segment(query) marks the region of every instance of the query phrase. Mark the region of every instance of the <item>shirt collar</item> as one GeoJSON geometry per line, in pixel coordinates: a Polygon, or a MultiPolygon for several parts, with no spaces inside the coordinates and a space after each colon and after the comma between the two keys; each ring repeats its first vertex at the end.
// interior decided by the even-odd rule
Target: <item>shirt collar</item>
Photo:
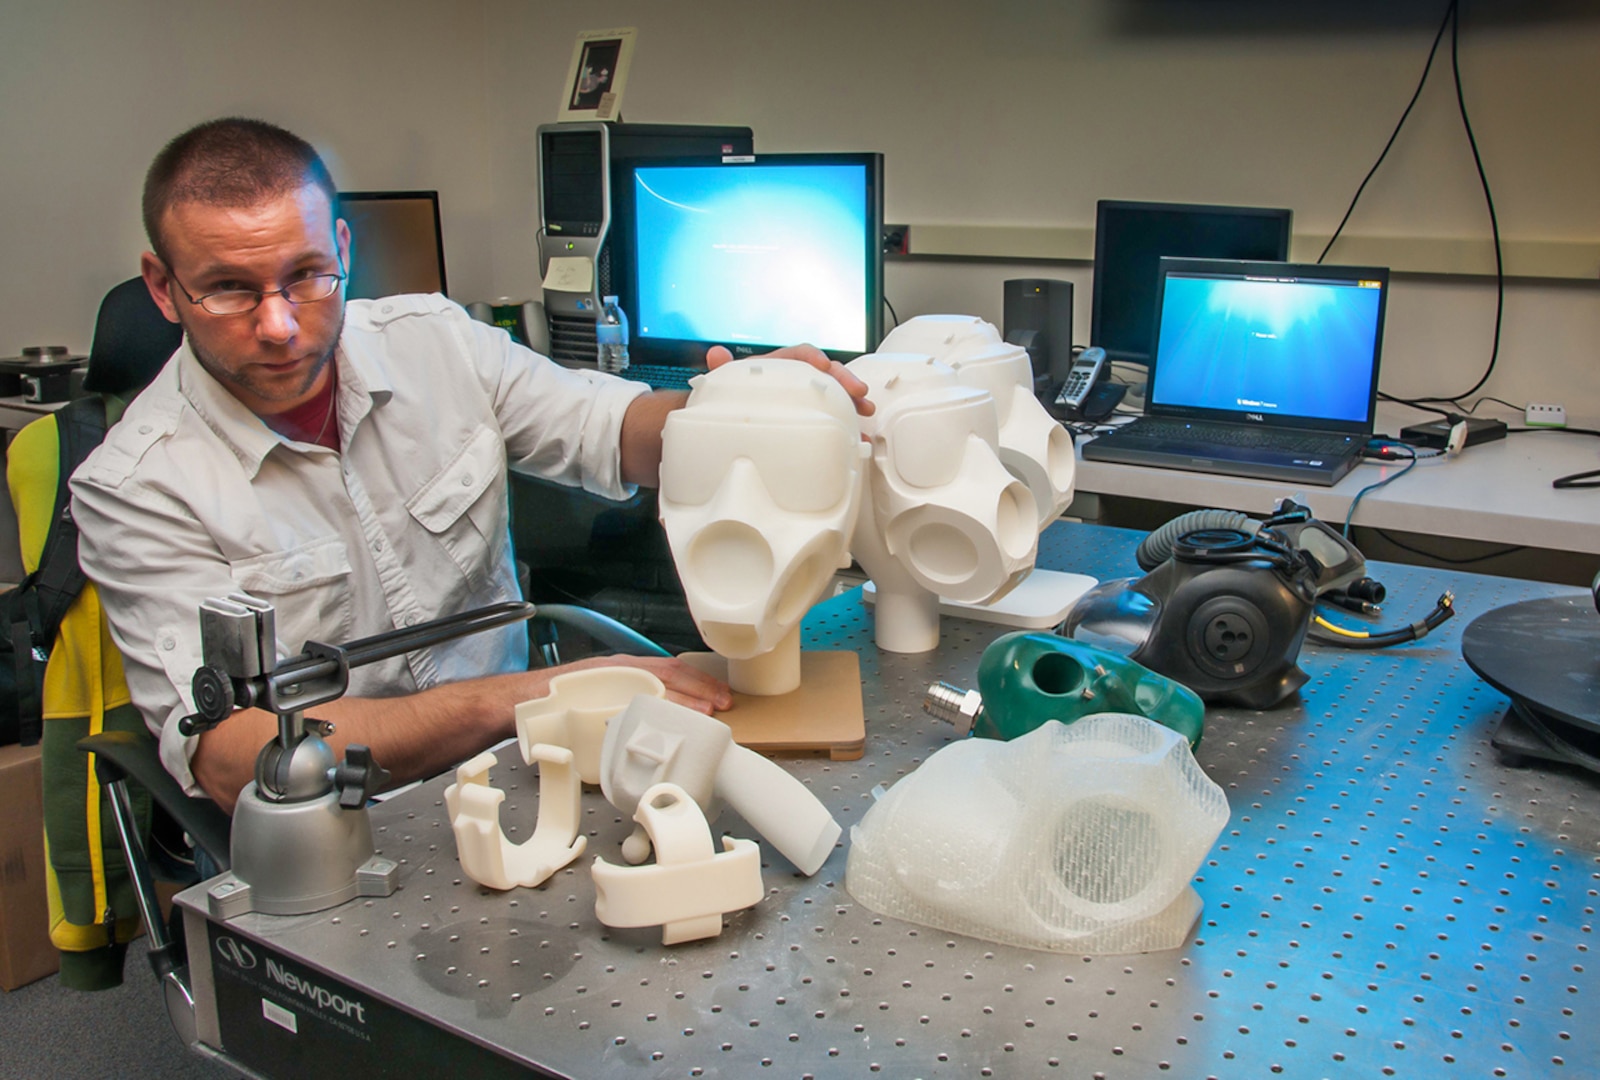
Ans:
{"type": "MultiPolygon", "coordinates": [[[[280,448],[292,453],[286,440],[270,429],[199,363],[186,338],[176,353],[179,391],[202,419],[233,453],[253,478],[269,453],[280,448]]],[[[393,385],[366,336],[350,332],[348,326],[341,334],[334,361],[338,366],[337,408],[343,438],[347,444],[362,420],[374,409],[386,403],[393,395],[393,385]]]]}

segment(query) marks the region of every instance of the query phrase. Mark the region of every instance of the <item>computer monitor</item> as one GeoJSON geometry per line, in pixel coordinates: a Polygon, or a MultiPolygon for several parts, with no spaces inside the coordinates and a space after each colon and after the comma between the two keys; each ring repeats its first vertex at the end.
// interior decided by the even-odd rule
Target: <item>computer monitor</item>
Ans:
{"type": "Polygon", "coordinates": [[[1100,200],[1097,208],[1090,344],[1104,348],[1109,360],[1149,364],[1155,336],[1158,267],[1161,256],[1279,261],[1287,260],[1293,212],[1279,209],[1100,200]]]}
{"type": "Polygon", "coordinates": [[[349,226],[352,237],[347,298],[370,299],[402,293],[448,293],[437,191],[393,191],[389,192],[340,192],[340,214],[349,226]]]}
{"type": "Polygon", "coordinates": [[[708,345],[722,344],[739,356],[808,341],[836,359],[847,360],[876,349],[882,335],[883,273],[883,156],[877,153],[772,154],[768,155],[648,161],[633,166],[620,199],[629,254],[622,304],[631,321],[630,360],[700,368],[708,345]]]}

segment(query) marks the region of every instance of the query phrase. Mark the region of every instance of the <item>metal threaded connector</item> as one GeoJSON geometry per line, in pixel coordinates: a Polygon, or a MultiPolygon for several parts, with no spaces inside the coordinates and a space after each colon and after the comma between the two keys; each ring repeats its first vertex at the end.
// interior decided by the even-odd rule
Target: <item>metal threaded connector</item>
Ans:
{"type": "Polygon", "coordinates": [[[970,734],[976,719],[982,710],[982,697],[977,690],[963,690],[947,683],[937,682],[929,687],[923,702],[924,711],[938,719],[948,722],[963,736],[970,734]]]}

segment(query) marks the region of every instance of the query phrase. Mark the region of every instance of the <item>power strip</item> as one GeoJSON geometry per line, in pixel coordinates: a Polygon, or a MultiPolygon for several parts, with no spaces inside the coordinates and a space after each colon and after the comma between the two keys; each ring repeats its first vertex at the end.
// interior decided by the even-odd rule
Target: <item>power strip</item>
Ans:
{"type": "Polygon", "coordinates": [[[1531,403],[1526,406],[1525,420],[1527,427],[1560,428],[1567,426],[1564,407],[1556,404],[1531,403]]]}

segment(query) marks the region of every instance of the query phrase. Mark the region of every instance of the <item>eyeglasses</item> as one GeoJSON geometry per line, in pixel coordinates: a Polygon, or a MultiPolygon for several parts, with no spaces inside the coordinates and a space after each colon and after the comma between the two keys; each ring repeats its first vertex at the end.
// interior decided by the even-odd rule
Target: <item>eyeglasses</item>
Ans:
{"type": "Polygon", "coordinates": [[[318,302],[332,296],[348,276],[344,274],[320,274],[297,279],[276,290],[230,289],[209,293],[196,299],[168,269],[169,276],[190,302],[211,314],[221,316],[243,314],[255,310],[267,296],[280,295],[287,301],[295,305],[318,302]]]}

